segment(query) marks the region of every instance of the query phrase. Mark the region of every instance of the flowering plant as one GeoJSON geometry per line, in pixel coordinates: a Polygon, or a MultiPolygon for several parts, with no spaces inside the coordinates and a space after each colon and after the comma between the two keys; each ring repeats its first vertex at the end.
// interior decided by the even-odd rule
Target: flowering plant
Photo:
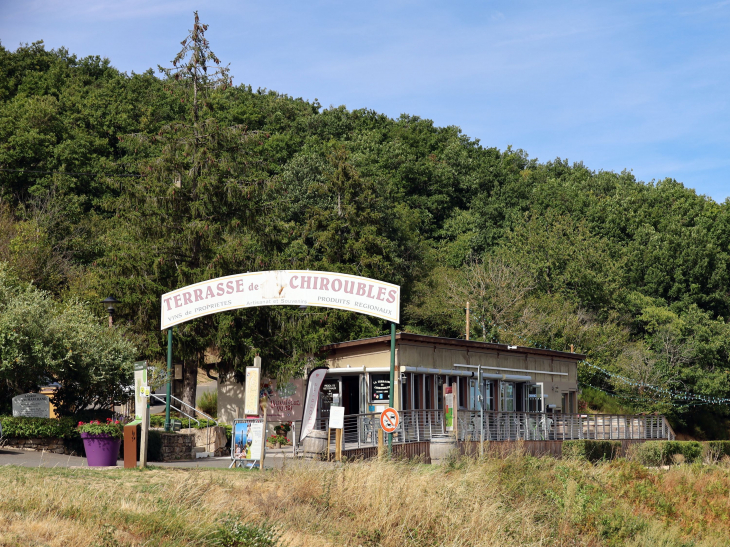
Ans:
{"type": "Polygon", "coordinates": [[[292,430],[291,429],[291,422],[282,422],[282,423],[274,427],[274,430],[278,436],[286,437],[286,433],[287,433],[292,430]]]}
{"type": "Polygon", "coordinates": [[[123,436],[123,425],[120,421],[107,418],[105,424],[97,420],[93,420],[87,423],[83,422],[78,422],[77,429],[80,433],[86,433],[92,435],[103,435],[121,439],[123,436]]]}
{"type": "Polygon", "coordinates": [[[271,444],[288,444],[289,442],[287,438],[283,436],[279,435],[272,435],[266,440],[271,444]]]}

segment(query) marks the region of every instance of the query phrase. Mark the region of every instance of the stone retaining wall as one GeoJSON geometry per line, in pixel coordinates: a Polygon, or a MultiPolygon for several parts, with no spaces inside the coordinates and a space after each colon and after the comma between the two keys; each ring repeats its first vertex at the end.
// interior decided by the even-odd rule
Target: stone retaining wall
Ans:
{"type": "Polygon", "coordinates": [[[184,428],[180,430],[180,433],[193,435],[195,440],[195,446],[204,448],[206,452],[210,452],[217,456],[227,455],[231,450],[226,448],[227,441],[225,428],[221,426],[212,426],[208,428],[184,428]]]}
{"type": "MultiPolygon", "coordinates": [[[[84,455],[78,450],[81,446],[77,446],[75,451],[73,443],[57,438],[19,438],[5,437],[0,443],[0,448],[5,447],[24,450],[43,451],[59,454],[80,456],[84,455]]],[[[170,433],[161,433],[162,447],[162,461],[188,460],[194,458],[193,449],[195,436],[190,434],[170,433]]],[[[119,460],[123,459],[123,454],[120,453],[119,460]]]]}
{"type": "Polygon", "coordinates": [[[63,439],[53,438],[18,438],[8,437],[2,439],[0,446],[25,450],[44,451],[57,454],[74,455],[80,455],[63,441],[63,439]]]}
{"type": "Polygon", "coordinates": [[[161,433],[162,443],[162,455],[163,461],[188,460],[194,458],[193,451],[195,435],[176,433],[161,433]]]}

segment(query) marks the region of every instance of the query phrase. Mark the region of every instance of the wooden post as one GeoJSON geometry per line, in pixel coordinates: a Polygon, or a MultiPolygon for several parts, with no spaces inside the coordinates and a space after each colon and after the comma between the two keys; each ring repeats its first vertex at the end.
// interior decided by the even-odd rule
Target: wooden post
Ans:
{"type": "Polygon", "coordinates": [[[135,468],[137,464],[137,425],[126,425],[124,428],[124,468],[135,468]]]}
{"type": "Polygon", "coordinates": [[[341,461],[342,457],[342,432],[343,430],[339,428],[335,430],[336,435],[336,439],[335,441],[336,445],[335,450],[335,461],[341,461]]]}
{"type": "Polygon", "coordinates": [[[378,455],[381,460],[384,455],[384,444],[383,431],[382,429],[378,429],[378,455]]]}
{"type": "Polygon", "coordinates": [[[148,443],[149,421],[149,409],[148,404],[142,404],[142,417],[140,441],[140,451],[139,468],[145,468],[147,464],[147,451],[148,443]]]}
{"type": "Polygon", "coordinates": [[[329,448],[331,439],[331,430],[329,426],[327,428],[327,433],[326,454],[326,461],[330,461],[330,452],[329,448]]]}
{"type": "Polygon", "coordinates": [[[470,305],[468,301],[466,303],[466,340],[469,340],[470,334],[470,305]]]}

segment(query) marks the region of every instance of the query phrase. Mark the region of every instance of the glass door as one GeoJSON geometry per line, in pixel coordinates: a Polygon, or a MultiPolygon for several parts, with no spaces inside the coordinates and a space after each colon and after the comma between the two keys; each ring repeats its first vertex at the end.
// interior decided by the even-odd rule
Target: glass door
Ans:
{"type": "Polygon", "coordinates": [[[515,384],[511,382],[500,382],[500,410],[507,412],[514,412],[515,408],[515,384]]]}

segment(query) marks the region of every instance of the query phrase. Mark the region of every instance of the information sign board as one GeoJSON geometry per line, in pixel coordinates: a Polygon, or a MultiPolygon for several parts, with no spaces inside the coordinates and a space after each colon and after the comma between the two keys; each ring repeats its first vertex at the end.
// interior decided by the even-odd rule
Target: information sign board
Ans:
{"type": "Polygon", "coordinates": [[[31,417],[50,418],[50,401],[48,396],[36,393],[26,393],[12,398],[12,413],[13,417],[31,417]]]}
{"type": "Polygon", "coordinates": [[[258,461],[261,456],[262,443],[264,442],[263,420],[259,419],[247,420],[235,420],[232,434],[231,455],[232,460],[239,461],[258,461]]]}
{"type": "Polygon", "coordinates": [[[389,401],[390,383],[390,374],[371,374],[371,400],[375,402],[382,401],[389,401]]]}
{"type": "Polygon", "coordinates": [[[134,362],[135,399],[135,421],[142,421],[142,407],[147,405],[148,401],[146,397],[144,396],[145,390],[148,386],[148,379],[147,362],[145,361],[134,362]]]}
{"type": "Polygon", "coordinates": [[[244,406],[244,413],[247,415],[259,415],[260,375],[260,368],[256,367],[246,367],[245,389],[244,406]]]}
{"type": "Polygon", "coordinates": [[[344,414],[345,408],[341,406],[330,406],[329,429],[344,429],[344,414]]]}

